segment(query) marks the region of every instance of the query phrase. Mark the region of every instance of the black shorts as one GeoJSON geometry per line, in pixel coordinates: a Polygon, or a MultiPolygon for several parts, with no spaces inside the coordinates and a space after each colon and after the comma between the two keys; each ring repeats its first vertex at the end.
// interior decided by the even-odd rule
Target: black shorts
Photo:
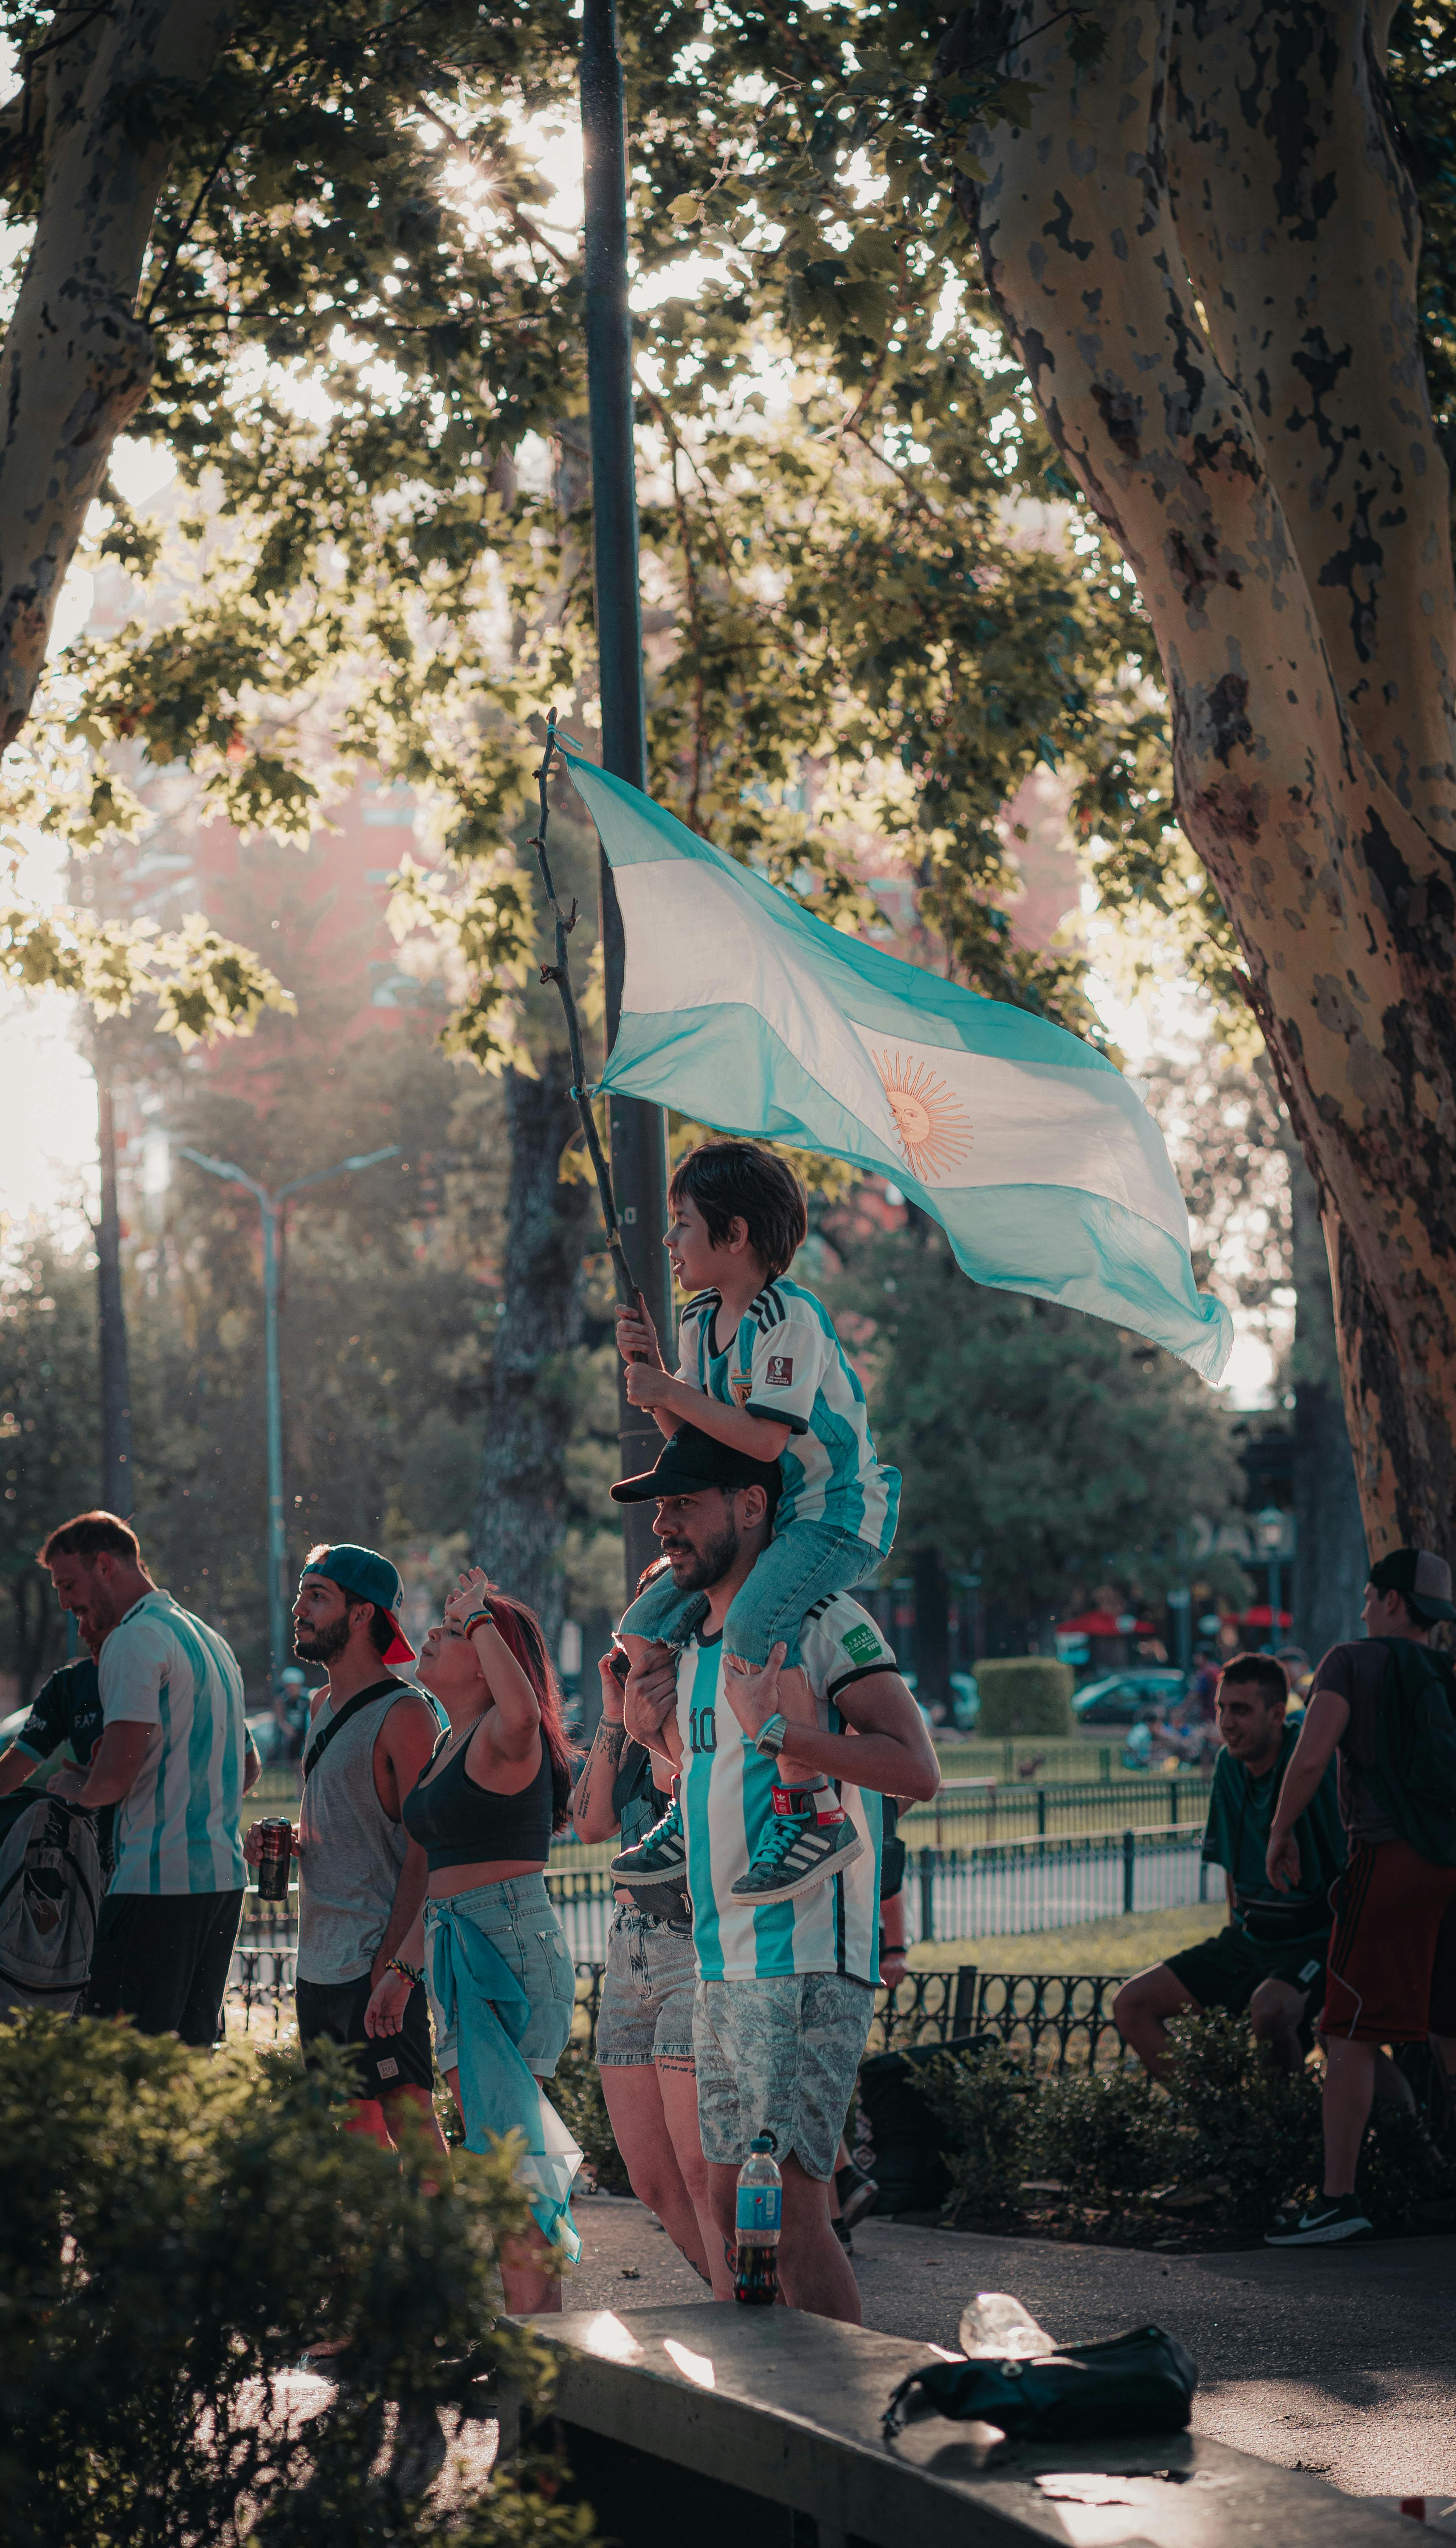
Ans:
{"type": "Polygon", "coordinates": [[[1307,2015],[1322,2005],[1328,1937],[1313,1941],[1276,1944],[1251,1940],[1230,1925],[1216,1936],[1165,1959],[1169,1968],[1202,2009],[1224,2009],[1234,2015],[1244,2013],[1259,1983],[1273,1976],[1311,1995],[1307,2000],[1307,2015]]]}
{"type": "Polygon", "coordinates": [[[361,2098],[384,2099],[406,2085],[432,2090],[434,2071],[427,1998],[422,1982],[411,1987],[399,2034],[367,2037],[363,2021],[373,1988],[367,1975],[339,1984],[315,1983],[300,1977],[295,1986],[300,2043],[305,2048],[323,2039],[354,2052],[361,2098]]]}
{"type": "Polygon", "coordinates": [[[222,2006],[244,1898],[241,1890],[184,1895],[111,1894],[100,1905],[89,1983],[79,2007],[83,2016],[103,2018],[128,2015],[144,2035],[176,2034],[191,2048],[211,2048],[223,2034],[222,2006]]]}

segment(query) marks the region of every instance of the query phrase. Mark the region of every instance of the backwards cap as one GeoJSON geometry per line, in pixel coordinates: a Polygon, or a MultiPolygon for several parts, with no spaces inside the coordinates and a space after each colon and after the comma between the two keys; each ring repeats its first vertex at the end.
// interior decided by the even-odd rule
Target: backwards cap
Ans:
{"type": "Polygon", "coordinates": [[[358,1544],[340,1543],[315,1552],[306,1563],[300,1583],[312,1576],[321,1576],[355,1598],[371,1601],[383,1611],[393,1631],[393,1641],[381,1660],[389,1664],[414,1661],[414,1651],[401,1633],[398,1615],[403,1599],[403,1585],[396,1567],[380,1553],[358,1544]]]}

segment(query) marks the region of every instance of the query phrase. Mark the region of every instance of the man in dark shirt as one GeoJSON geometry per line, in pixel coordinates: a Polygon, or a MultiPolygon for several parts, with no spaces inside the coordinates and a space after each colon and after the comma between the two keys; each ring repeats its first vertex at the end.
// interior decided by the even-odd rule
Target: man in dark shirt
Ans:
{"type": "Polygon", "coordinates": [[[1323,2097],[1324,2166],[1322,2193],[1309,2204],[1290,2203],[1265,2234],[1272,2245],[1333,2244],[1372,2232],[1353,2188],[1382,2045],[1428,2041],[1450,2076],[1456,2076],[1456,1864],[1439,1864],[1422,1855],[1398,1826],[1402,1789],[1390,1776],[1391,1710],[1403,1707],[1401,1658],[1426,1679],[1429,1671],[1410,1649],[1428,1648],[1432,1625],[1455,1618],[1449,1565],[1432,1552],[1402,1548],[1373,1565],[1362,1610],[1368,1641],[1332,1647],[1318,1667],[1300,1743],[1286,1774],[1271,1830],[1266,1866],[1272,1883],[1284,1889],[1301,1883],[1302,1853],[1294,1832],[1299,1817],[1338,1748],[1340,1805],[1349,1840],[1349,1863],[1339,1890],[1320,2032],[1325,2050],[1323,2097]]]}
{"type": "MultiPolygon", "coordinates": [[[[0,1797],[14,1792],[64,1745],[76,1767],[89,1769],[104,1730],[97,1659],[99,1640],[88,1653],[61,1665],[45,1683],[15,1740],[0,1756],[0,1797]]],[[[114,1866],[113,1839],[117,1808],[114,1804],[101,1808],[96,1815],[98,1848],[103,1878],[109,1881],[114,1866]]]]}
{"type": "Polygon", "coordinates": [[[1284,1772],[1296,1749],[1297,1733],[1286,1724],[1287,1681],[1283,1666],[1269,1655],[1246,1653],[1231,1658],[1219,1680],[1215,1712],[1224,1747],[1218,1756],[1203,1849],[1203,1860],[1224,1868],[1229,1921],[1221,1933],[1133,1977],[1114,1999],[1113,2016],[1123,2037],[1155,2078],[1167,2075],[1167,2020],[1184,2010],[1248,2011],[1253,2033],[1291,2070],[1305,2057],[1300,2038],[1310,2009],[1320,2004],[1331,1916],[1327,1894],[1345,1859],[1332,1769],[1315,1793],[1300,1826],[1302,1876],[1294,1891],[1276,1891],[1264,1871],[1267,1841],[1284,1772]]]}

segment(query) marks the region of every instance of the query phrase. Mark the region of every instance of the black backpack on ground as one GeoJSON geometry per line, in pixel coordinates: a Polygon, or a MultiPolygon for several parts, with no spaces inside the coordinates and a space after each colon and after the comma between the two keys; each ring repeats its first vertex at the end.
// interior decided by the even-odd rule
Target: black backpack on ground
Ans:
{"type": "Polygon", "coordinates": [[[72,2011],[89,1978],[102,1881],[94,1816],[67,1800],[50,1794],[21,1799],[0,1840],[0,2011],[40,2006],[63,2015],[72,2011]]]}
{"type": "Polygon", "coordinates": [[[1456,1674],[1449,1658],[1408,1638],[1382,1639],[1388,1658],[1376,1717],[1376,1758],[1363,1773],[1394,1829],[1419,1857],[1438,1866],[1456,1866],[1456,1674]]]}

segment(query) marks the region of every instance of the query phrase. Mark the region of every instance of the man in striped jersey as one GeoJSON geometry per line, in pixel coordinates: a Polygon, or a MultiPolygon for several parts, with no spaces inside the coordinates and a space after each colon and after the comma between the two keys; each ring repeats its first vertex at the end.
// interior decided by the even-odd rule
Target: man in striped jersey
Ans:
{"type": "Polygon", "coordinates": [[[853,2272],[831,2230],[827,2192],[870,2021],[877,1970],[880,1795],[933,1797],[940,1770],[918,1709],[871,1618],[844,1592],[814,1603],[800,1630],[800,1662],[813,1712],[792,1725],[793,1754],[832,1782],[862,1845],[841,1871],[797,1895],[757,1904],[739,1891],[774,1811],[778,1762],[789,1730],[778,1702],[782,1642],[759,1669],[724,1655],[727,1610],[770,1543],[779,1471],[684,1425],[665,1448],[654,1471],[613,1491],[658,1504],[654,1526],[680,1591],[704,1595],[704,1614],[679,1653],[657,1645],[635,1668],[626,1685],[626,1726],[679,1775],[698,1975],[693,2020],[699,2124],[715,2226],[732,2245],[737,2172],[755,2135],[773,2133],[784,2185],[778,2271],[789,2305],[858,2323],[861,2310],[853,2272]]]}
{"type": "Polygon", "coordinates": [[[242,1674],[227,1642],[151,1583],[132,1527],[112,1514],[93,1510],[52,1530],[41,1552],[63,1609],[73,1612],[85,1641],[100,1647],[101,1736],[87,1769],[61,1771],[49,1784],[89,1809],[116,1804],[115,1872],[100,1915],[84,2015],[131,2017],[142,2034],[178,2033],[186,2045],[214,2045],[246,1880],[239,1826],[240,1798],[259,1769],[244,1726],[242,1674]]]}

